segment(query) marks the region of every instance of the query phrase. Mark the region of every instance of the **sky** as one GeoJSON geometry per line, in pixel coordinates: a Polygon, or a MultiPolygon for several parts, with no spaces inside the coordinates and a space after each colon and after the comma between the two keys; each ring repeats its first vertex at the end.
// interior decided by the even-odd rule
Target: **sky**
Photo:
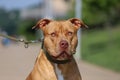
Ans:
{"type": "Polygon", "coordinates": [[[40,2],[42,2],[42,0],[0,0],[0,7],[2,7],[8,10],[15,9],[22,9],[29,6],[29,5],[36,4],[40,2]]]}

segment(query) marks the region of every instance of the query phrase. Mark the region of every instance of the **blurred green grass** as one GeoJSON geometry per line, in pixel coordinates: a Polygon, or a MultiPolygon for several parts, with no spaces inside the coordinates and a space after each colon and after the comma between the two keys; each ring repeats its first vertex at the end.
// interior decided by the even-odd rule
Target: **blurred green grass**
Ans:
{"type": "Polygon", "coordinates": [[[90,30],[87,32],[88,31],[84,32],[83,31],[82,38],[82,49],[81,47],[82,53],[82,59],[94,64],[96,64],[103,67],[114,70],[115,71],[120,72],[120,28],[118,27],[116,28],[107,29],[101,30],[90,30]]]}

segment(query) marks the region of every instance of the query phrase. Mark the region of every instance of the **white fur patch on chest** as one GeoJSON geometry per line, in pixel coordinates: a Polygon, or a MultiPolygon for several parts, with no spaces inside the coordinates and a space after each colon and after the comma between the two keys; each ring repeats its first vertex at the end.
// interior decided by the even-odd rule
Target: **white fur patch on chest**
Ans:
{"type": "Polygon", "coordinates": [[[58,80],[64,80],[62,73],[61,75],[61,70],[59,69],[57,64],[55,64],[55,68],[56,74],[58,78],[58,80]]]}

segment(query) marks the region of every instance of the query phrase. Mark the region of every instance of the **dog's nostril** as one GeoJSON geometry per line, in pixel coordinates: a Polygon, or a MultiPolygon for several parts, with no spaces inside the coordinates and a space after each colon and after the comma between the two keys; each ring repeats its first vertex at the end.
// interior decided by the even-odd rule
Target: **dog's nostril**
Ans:
{"type": "Polygon", "coordinates": [[[66,43],[61,43],[62,46],[66,45],[64,44],[66,43]]]}
{"type": "Polygon", "coordinates": [[[64,40],[60,42],[60,47],[65,49],[68,48],[68,42],[64,40]]]}

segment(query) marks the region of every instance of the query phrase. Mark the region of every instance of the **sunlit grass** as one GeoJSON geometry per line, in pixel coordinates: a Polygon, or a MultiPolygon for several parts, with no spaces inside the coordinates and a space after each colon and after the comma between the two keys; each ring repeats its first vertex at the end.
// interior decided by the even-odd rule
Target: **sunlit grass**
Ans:
{"type": "Polygon", "coordinates": [[[108,29],[102,30],[98,30],[88,31],[87,33],[83,33],[82,38],[82,59],[98,65],[108,68],[113,70],[118,71],[120,72],[120,28],[115,28],[117,29],[113,29],[107,30],[108,29]]]}

